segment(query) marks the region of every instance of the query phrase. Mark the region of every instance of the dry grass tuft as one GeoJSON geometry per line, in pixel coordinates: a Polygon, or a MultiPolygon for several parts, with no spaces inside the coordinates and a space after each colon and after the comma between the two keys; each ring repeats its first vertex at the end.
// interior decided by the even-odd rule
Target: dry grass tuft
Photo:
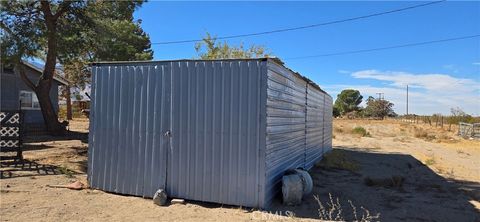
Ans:
{"type": "Polygon", "coordinates": [[[426,138],[428,136],[428,132],[427,132],[423,129],[419,128],[415,128],[414,132],[414,136],[417,138],[426,138]]]}
{"type": "Polygon", "coordinates": [[[411,142],[410,139],[410,137],[403,136],[401,137],[396,137],[392,140],[395,142],[407,143],[411,142]]]}
{"type": "Polygon", "coordinates": [[[456,139],[455,139],[444,133],[442,133],[438,135],[437,138],[436,142],[441,143],[441,142],[448,143],[457,143],[460,141],[456,139]]]}
{"type": "Polygon", "coordinates": [[[316,194],[314,197],[317,202],[319,206],[318,212],[320,221],[350,221],[363,222],[378,221],[380,217],[380,213],[372,215],[369,210],[361,206],[362,213],[359,218],[357,209],[351,200],[347,200],[350,206],[352,211],[351,213],[353,218],[347,220],[342,207],[340,203],[339,198],[333,198],[329,192],[329,200],[324,204],[316,194]]]}
{"type": "Polygon", "coordinates": [[[371,137],[371,134],[364,128],[360,126],[356,126],[358,127],[353,128],[351,132],[354,134],[360,135],[362,137],[371,137]]]}
{"type": "Polygon", "coordinates": [[[57,168],[60,173],[64,175],[68,178],[72,178],[74,177],[74,173],[76,173],[71,170],[63,166],[61,166],[57,168]]]}
{"type": "Polygon", "coordinates": [[[333,149],[332,151],[324,155],[323,159],[319,162],[316,166],[325,168],[346,170],[353,172],[357,172],[360,168],[359,164],[355,161],[349,158],[348,157],[344,152],[344,151],[336,149],[333,149]]]}
{"type": "Polygon", "coordinates": [[[443,175],[447,178],[451,178],[454,179],[455,177],[455,172],[453,168],[447,169],[441,167],[437,167],[437,170],[439,174],[443,175]]]}
{"type": "Polygon", "coordinates": [[[338,127],[334,127],[334,132],[338,133],[342,133],[345,131],[343,129],[338,127]]]}
{"type": "Polygon", "coordinates": [[[429,134],[427,131],[421,128],[415,128],[414,131],[414,136],[417,138],[426,139],[424,140],[430,141],[436,139],[436,136],[434,135],[429,134]]]}
{"type": "Polygon", "coordinates": [[[431,157],[427,159],[426,158],[425,163],[427,166],[434,165],[436,162],[434,157],[431,157]]]}

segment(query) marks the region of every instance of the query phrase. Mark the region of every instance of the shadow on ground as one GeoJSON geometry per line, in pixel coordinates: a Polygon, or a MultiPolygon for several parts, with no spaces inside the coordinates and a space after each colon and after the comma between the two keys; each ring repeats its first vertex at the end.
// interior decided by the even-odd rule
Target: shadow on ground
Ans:
{"type": "MultiPolygon", "coordinates": [[[[371,149],[350,149],[342,147],[335,147],[336,151],[342,152],[347,158],[359,166],[358,171],[350,171],[337,168],[326,167],[320,163],[310,170],[314,183],[313,193],[305,197],[301,205],[295,206],[286,206],[281,203],[281,193],[277,196],[269,209],[264,209],[260,215],[256,209],[196,201],[187,200],[187,202],[209,208],[236,208],[252,214],[252,218],[269,221],[283,218],[277,216],[288,216],[293,214],[295,218],[319,219],[319,205],[314,195],[318,197],[328,212],[331,194],[334,203],[338,200],[342,212],[341,221],[354,221],[353,209],[349,201],[354,205],[358,220],[368,215],[365,208],[370,216],[380,214],[379,218],[371,221],[480,221],[480,211],[469,202],[473,200],[479,201],[480,183],[468,181],[458,181],[448,180],[438,175],[425,165],[412,156],[401,154],[388,154],[371,152],[371,149]]],[[[338,211],[333,215],[334,219],[338,211]]]]}
{"type": "Polygon", "coordinates": [[[23,142],[26,143],[48,142],[53,141],[77,140],[79,140],[83,143],[88,143],[88,133],[84,132],[71,131],[67,131],[66,135],[60,136],[53,136],[45,134],[41,134],[29,133],[26,134],[23,142]]]}
{"type": "Polygon", "coordinates": [[[474,199],[480,202],[478,195],[480,184],[473,182],[448,180],[438,175],[422,163],[410,155],[398,154],[387,154],[355,150],[341,147],[336,147],[339,151],[344,153],[347,158],[358,164],[359,169],[355,172],[316,165],[310,172],[314,181],[314,187],[312,195],[307,196],[300,206],[282,206],[279,196],[274,202],[270,210],[270,214],[278,214],[287,211],[294,212],[295,217],[319,219],[319,205],[313,195],[317,195],[322,202],[325,208],[328,208],[329,196],[331,194],[335,203],[337,197],[342,209],[343,218],[348,221],[353,219],[353,211],[348,200],[355,206],[358,218],[367,213],[360,208],[363,207],[369,210],[370,215],[380,214],[380,221],[480,221],[480,212],[469,202],[474,199]]]}
{"type": "Polygon", "coordinates": [[[63,174],[72,176],[79,173],[77,173],[62,167],[52,166],[54,165],[38,164],[37,162],[26,160],[21,160],[18,159],[14,160],[4,160],[0,161],[0,179],[4,179],[20,177],[29,177],[51,175],[56,175],[63,174]]]}

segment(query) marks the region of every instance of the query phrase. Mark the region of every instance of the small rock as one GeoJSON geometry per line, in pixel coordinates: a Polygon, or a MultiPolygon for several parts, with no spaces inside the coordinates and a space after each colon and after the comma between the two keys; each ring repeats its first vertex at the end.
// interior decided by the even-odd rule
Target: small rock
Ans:
{"type": "Polygon", "coordinates": [[[184,199],[172,199],[171,202],[171,204],[184,204],[185,203],[184,199]]]}

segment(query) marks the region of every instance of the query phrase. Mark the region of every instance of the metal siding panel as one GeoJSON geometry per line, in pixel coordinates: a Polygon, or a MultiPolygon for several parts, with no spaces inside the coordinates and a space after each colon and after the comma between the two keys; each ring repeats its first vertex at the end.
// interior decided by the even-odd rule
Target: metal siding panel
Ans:
{"type": "Polygon", "coordinates": [[[310,169],[314,164],[317,161],[322,157],[323,153],[324,139],[323,134],[324,120],[323,116],[324,112],[324,93],[310,86],[307,89],[307,108],[306,119],[307,117],[306,126],[306,141],[307,145],[306,150],[306,169],[310,169]]]}
{"type": "MultiPolygon", "coordinates": [[[[173,84],[172,85],[172,101],[179,101],[177,102],[172,102],[172,113],[177,113],[177,115],[181,115],[177,118],[172,118],[172,135],[174,135],[179,139],[171,141],[172,150],[182,145],[185,141],[183,137],[185,133],[179,130],[186,128],[182,126],[187,122],[185,122],[184,113],[183,115],[185,109],[181,108],[185,106],[186,100],[184,97],[186,90],[183,90],[184,88],[182,83],[185,83],[184,79],[184,75],[181,68],[181,64],[177,62],[172,62],[171,65],[172,79],[173,84]]],[[[179,169],[180,164],[178,154],[179,156],[179,152],[169,152],[168,155],[169,159],[168,164],[168,169],[173,168],[179,169]]],[[[184,173],[179,171],[175,174],[167,174],[167,179],[168,183],[182,184],[179,182],[181,174],[184,173]]],[[[180,191],[178,186],[167,186],[167,192],[171,195],[176,196],[180,191]]]]}
{"type": "Polygon", "coordinates": [[[331,150],[332,150],[332,132],[333,126],[332,128],[333,120],[333,101],[331,96],[326,94],[325,95],[325,100],[324,107],[325,105],[324,119],[325,123],[324,132],[324,139],[323,144],[324,142],[324,147],[323,152],[325,153],[331,150]]]}
{"type": "Polygon", "coordinates": [[[170,110],[169,88],[162,88],[165,81],[170,81],[169,75],[164,74],[161,66],[146,66],[138,67],[125,65],[123,66],[109,66],[93,67],[92,96],[92,109],[89,144],[89,182],[92,187],[112,192],[148,197],[152,197],[156,190],[165,186],[166,161],[164,152],[168,148],[169,142],[163,135],[166,129],[170,128],[169,120],[170,110]],[[168,118],[162,118],[163,114],[168,118]]]}
{"type": "Polygon", "coordinates": [[[266,123],[266,189],[266,206],[270,203],[276,194],[280,189],[279,183],[285,171],[290,169],[303,168],[305,163],[305,151],[306,133],[305,129],[306,93],[306,82],[293,74],[291,71],[274,63],[268,63],[268,68],[266,112],[267,116],[266,123]]]}
{"type": "Polygon", "coordinates": [[[298,168],[303,168],[310,169],[316,161],[322,158],[324,150],[331,149],[331,110],[332,106],[327,106],[324,97],[328,97],[331,102],[331,97],[304,80],[290,70],[275,63],[268,63],[268,74],[266,110],[267,117],[266,128],[266,159],[265,206],[268,206],[278,191],[280,191],[280,180],[286,170],[298,168]]]}
{"type": "MultiPolygon", "coordinates": [[[[155,124],[156,110],[156,105],[159,103],[155,103],[155,98],[157,94],[157,90],[156,83],[162,83],[162,81],[156,81],[157,76],[162,77],[163,72],[153,74],[152,66],[145,66],[143,72],[147,72],[147,84],[146,105],[146,111],[145,115],[147,120],[154,120],[152,121],[146,121],[146,134],[144,148],[144,159],[150,161],[144,161],[143,172],[139,172],[143,175],[143,180],[144,190],[143,194],[148,193],[153,193],[159,187],[153,187],[152,180],[153,179],[161,175],[152,175],[152,168],[151,166],[153,162],[153,150],[155,147],[151,145],[154,144],[155,137],[162,135],[155,135],[153,128],[155,124]]],[[[162,95],[159,96],[163,100],[162,95]]]]}
{"type": "Polygon", "coordinates": [[[106,162],[108,161],[107,151],[104,147],[108,147],[106,145],[108,134],[107,136],[108,128],[108,124],[107,119],[109,115],[105,115],[108,103],[108,93],[107,88],[109,80],[109,68],[103,67],[102,70],[102,75],[100,76],[101,82],[99,93],[101,99],[99,102],[100,106],[100,110],[99,115],[104,117],[100,118],[100,127],[101,131],[99,133],[99,159],[104,160],[98,164],[101,166],[97,169],[101,172],[98,175],[99,179],[98,179],[101,183],[100,187],[103,189],[106,189],[105,184],[106,183],[105,178],[106,162]]]}
{"type": "Polygon", "coordinates": [[[120,92],[119,99],[120,97],[119,122],[118,127],[119,135],[118,139],[119,141],[118,152],[116,152],[118,162],[116,163],[117,167],[115,187],[113,190],[116,192],[124,193],[124,174],[126,171],[126,161],[127,156],[124,152],[127,148],[127,140],[129,139],[127,131],[127,127],[128,121],[124,121],[129,117],[129,109],[131,106],[129,103],[130,94],[129,89],[130,89],[129,84],[130,84],[128,70],[126,70],[126,67],[121,66],[117,68],[120,69],[121,81],[120,92]]]}
{"type": "Polygon", "coordinates": [[[268,80],[267,76],[268,70],[267,63],[261,66],[261,73],[258,78],[257,87],[260,91],[260,98],[257,103],[260,107],[256,110],[260,113],[259,120],[257,144],[259,144],[259,151],[258,155],[259,159],[258,163],[257,172],[260,173],[259,180],[259,207],[265,208],[268,207],[269,203],[267,199],[267,189],[266,182],[267,184],[266,173],[266,140],[267,142],[266,135],[267,137],[266,131],[267,123],[266,125],[267,113],[267,86],[268,80]]]}
{"type": "MultiPolygon", "coordinates": [[[[109,72],[108,77],[108,81],[113,81],[113,89],[108,91],[108,98],[107,111],[110,115],[107,116],[107,126],[110,131],[110,136],[117,138],[116,133],[115,122],[115,117],[117,116],[117,112],[112,111],[117,109],[115,101],[115,97],[118,97],[117,90],[116,91],[117,86],[115,83],[116,81],[117,73],[116,71],[117,67],[113,67],[111,71],[109,72]]],[[[116,170],[113,167],[116,162],[116,153],[108,153],[105,150],[106,154],[104,155],[108,156],[108,160],[106,161],[105,172],[105,183],[106,189],[111,190],[113,189],[114,174],[116,170]]],[[[115,142],[117,140],[106,140],[106,147],[116,147],[115,142]]]]}
{"type": "Polygon", "coordinates": [[[260,93],[258,80],[261,73],[261,66],[265,63],[260,61],[187,61],[178,63],[180,67],[174,75],[173,79],[172,142],[172,163],[168,169],[167,191],[171,196],[188,199],[255,207],[262,207],[259,196],[260,188],[259,183],[261,175],[257,166],[261,165],[258,155],[260,150],[258,141],[260,125],[259,121],[260,109],[259,101],[260,93]]]}
{"type": "Polygon", "coordinates": [[[160,129],[158,133],[156,133],[156,137],[162,138],[159,141],[159,146],[166,148],[157,151],[155,155],[154,163],[152,164],[156,167],[152,169],[153,179],[154,180],[152,194],[156,187],[161,187],[166,189],[167,183],[167,166],[169,161],[168,152],[172,147],[170,138],[165,136],[166,131],[171,129],[172,102],[171,97],[172,78],[172,74],[170,71],[171,66],[161,66],[161,70],[158,70],[157,75],[159,71],[162,75],[161,88],[161,101],[159,102],[161,113],[161,115],[157,118],[160,123],[160,129]],[[155,169],[160,169],[165,170],[166,173],[162,173],[162,171],[155,171],[155,169]]]}
{"type": "Polygon", "coordinates": [[[98,82],[98,75],[97,73],[99,69],[98,67],[93,67],[92,70],[91,99],[92,97],[91,104],[90,118],[89,129],[89,136],[88,140],[89,144],[88,155],[88,164],[87,171],[88,173],[87,178],[91,186],[96,187],[99,185],[95,184],[96,180],[93,180],[93,169],[96,169],[95,161],[94,161],[97,157],[95,151],[98,149],[94,149],[95,145],[94,144],[96,141],[96,137],[94,133],[92,133],[96,131],[96,127],[97,125],[95,119],[95,115],[97,103],[96,94],[97,96],[96,89],[96,85],[98,82]]]}

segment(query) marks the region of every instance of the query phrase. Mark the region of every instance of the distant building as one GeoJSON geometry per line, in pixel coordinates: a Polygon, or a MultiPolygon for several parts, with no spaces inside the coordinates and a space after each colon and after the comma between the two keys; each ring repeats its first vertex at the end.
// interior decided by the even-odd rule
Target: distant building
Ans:
{"type": "MultiPolygon", "coordinates": [[[[44,128],[44,122],[37,96],[24,82],[21,78],[19,73],[15,72],[13,67],[3,67],[1,70],[1,84],[0,91],[1,89],[0,108],[2,111],[7,110],[22,110],[24,114],[24,122],[27,126],[26,129],[31,128],[44,128]]],[[[55,112],[58,112],[58,108],[59,86],[63,85],[67,85],[67,81],[61,76],[56,74],[52,83],[50,94],[50,98],[54,107],[55,112]]],[[[42,68],[28,62],[23,62],[27,76],[33,83],[37,82],[43,71],[42,68]]]]}

